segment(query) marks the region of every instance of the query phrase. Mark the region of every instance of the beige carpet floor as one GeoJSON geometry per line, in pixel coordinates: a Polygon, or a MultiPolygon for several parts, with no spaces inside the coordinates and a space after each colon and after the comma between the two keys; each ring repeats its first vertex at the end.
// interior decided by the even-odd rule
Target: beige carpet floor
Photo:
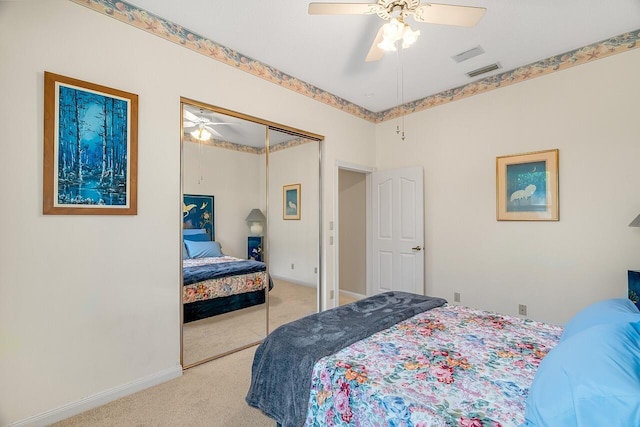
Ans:
{"type": "MultiPolygon", "coordinates": [[[[243,347],[250,343],[262,340],[266,335],[267,329],[266,325],[267,319],[266,304],[259,305],[188,323],[183,326],[183,366],[188,366],[212,356],[224,353],[234,349],[243,347]]],[[[283,324],[307,315],[316,312],[316,289],[308,286],[298,285],[285,281],[275,279],[273,288],[269,294],[269,329],[273,330],[283,324]]]]}
{"type": "MultiPolygon", "coordinates": [[[[250,370],[256,347],[255,346],[185,370],[181,377],[122,398],[55,424],[54,427],[94,427],[121,426],[126,427],[167,426],[250,427],[275,426],[275,422],[257,410],[247,405],[244,399],[250,384],[250,370]]],[[[275,281],[274,288],[270,294],[270,329],[316,311],[315,288],[296,285],[282,281],[275,281]]],[[[353,298],[341,295],[340,304],[351,302],[353,298]]]]}

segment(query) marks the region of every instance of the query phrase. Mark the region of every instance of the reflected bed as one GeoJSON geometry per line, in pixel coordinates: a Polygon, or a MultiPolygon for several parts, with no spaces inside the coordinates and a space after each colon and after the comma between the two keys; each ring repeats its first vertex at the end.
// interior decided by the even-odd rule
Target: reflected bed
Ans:
{"type": "Polygon", "coordinates": [[[266,267],[264,263],[252,260],[245,260],[229,256],[183,259],[183,289],[184,323],[190,322],[201,319],[255,305],[265,303],[265,285],[268,281],[270,290],[273,285],[266,271],[266,267]]]}

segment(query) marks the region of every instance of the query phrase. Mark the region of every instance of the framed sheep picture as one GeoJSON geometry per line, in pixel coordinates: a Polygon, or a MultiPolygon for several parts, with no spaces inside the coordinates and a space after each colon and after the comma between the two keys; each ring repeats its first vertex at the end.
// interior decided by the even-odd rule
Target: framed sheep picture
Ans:
{"type": "Polygon", "coordinates": [[[496,157],[497,221],[559,221],[558,189],[558,149],[496,157]]]}

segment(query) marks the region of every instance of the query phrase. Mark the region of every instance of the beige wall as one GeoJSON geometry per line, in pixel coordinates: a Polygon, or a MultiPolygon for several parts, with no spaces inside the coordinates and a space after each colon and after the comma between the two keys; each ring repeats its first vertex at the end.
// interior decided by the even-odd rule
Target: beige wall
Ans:
{"type": "MultiPolygon", "coordinates": [[[[333,165],[337,159],[365,164],[375,164],[374,125],[335,109],[73,3],[62,0],[36,0],[25,2],[0,2],[0,147],[0,193],[3,201],[0,216],[0,425],[26,420],[31,424],[48,422],[180,374],[179,357],[179,303],[181,202],[180,197],[180,96],[184,96],[326,136],[323,154],[327,165],[333,165]],[[139,123],[138,216],[42,216],[43,76],[44,70],[139,94],[139,123]]],[[[328,166],[323,206],[326,219],[333,210],[333,168],[328,166]]],[[[325,247],[325,282],[333,277],[332,247],[325,247]]]]}
{"type": "Polygon", "coordinates": [[[640,262],[640,229],[627,227],[640,210],[640,197],[636,187],[640,180],[640,153],[638,107],[640,96],[640,49],[629,52],[410,115],[405,118],[407,140],[402,143],[396,135],[394,121],[377,126],[377,156],[379,169],[421,164],[425,171],[425,267],[426,293],[453,300],[453,292],[460,292],[462,304],[516,315],[518,304],[527,304],[529,317],[561,324],[584,305],[601,298],[626,296],[627,269],[637,269],[640,262]],[[541,150],[559,148],[560,222],[496,222],[495,160],[497,156],[541,150]]]}
{"type": "Polygon", "coordinates": [[[316,286],[318,276],[317,272],[319,252],[319,141],[313,141],[297,146],[269,153],[269,272],[275,278],[309,286],[316,286]],[[301,184],[300,220],[283,220],[283,185],[301,184]]]}
{"type": "Polygon", "coordinates": [[[202,194],[214,196],[214,219],[216,240],[221,244],[224,254],[241,258],[247,258],[247,237],[250,231],[245,220],[252,208],[258,208],[265,212],[265,195],[266,191],[264,170],[265,156],[261,154],[246,153],[218,147],[185,142],[183,151],[184,167],[183,177],[184,194],[202,194]]]}
{"type": "Polygon", "coordinates": [[[366,175],[362,173],[340,169],[339,174],[339,283],[340,289],[362,295],[367,295],[366,282],[366,175]]]}

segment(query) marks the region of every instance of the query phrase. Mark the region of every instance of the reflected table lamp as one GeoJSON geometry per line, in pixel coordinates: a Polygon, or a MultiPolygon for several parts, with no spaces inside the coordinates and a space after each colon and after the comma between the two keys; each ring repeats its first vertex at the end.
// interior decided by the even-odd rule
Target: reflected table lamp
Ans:
{"type": "Polygon", "coordinates": [[[246,217],[246,221],[249,226],[250,232],[252,236],[261,236],[263,231],[263,224],[266,220],[266,218],[260,209],[254,208],[256,209],[252,209],[248,216],[246,217]]]}

